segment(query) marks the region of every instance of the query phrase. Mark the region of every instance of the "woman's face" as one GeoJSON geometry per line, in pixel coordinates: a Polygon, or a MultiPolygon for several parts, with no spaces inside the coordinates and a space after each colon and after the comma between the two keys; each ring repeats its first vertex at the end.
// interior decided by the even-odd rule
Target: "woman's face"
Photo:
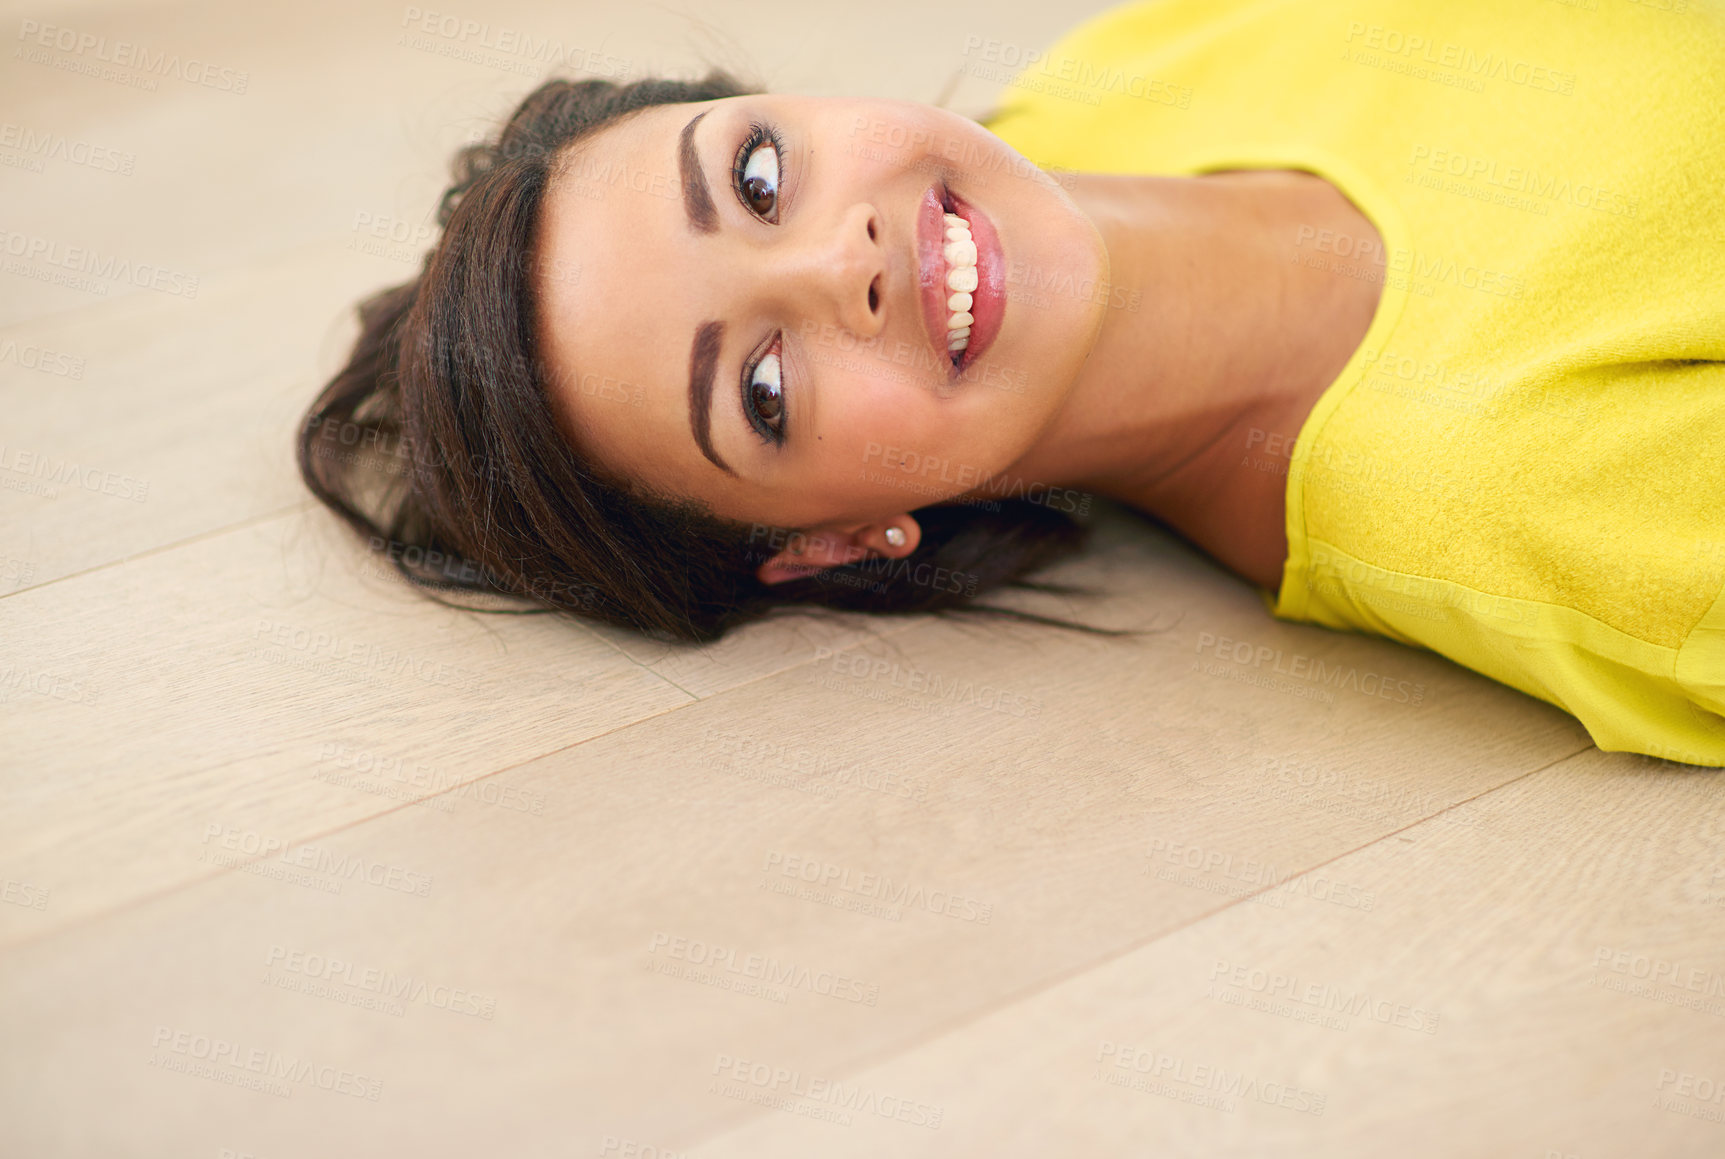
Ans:
{"type": "Polygon", "coordinates": [[[647,108],[566,150],[546,195],[535,269],[540,342],[560,422],[571,442],[609,474],[671,495],[701,499],[719,516],[772,527],[820,530],[880,521],[969,492],[1025,454],[1062,406],[1100,329],[1103,307],[1085,292],[1107,278],[1107,256],[1097,231],[1056,182],[976,123],[939,109],[903,102],[763,95],[647,108]],[[957,366],[948,335],[964,330],[963,312],[972,316],[957,366]],[[972,263],[977,286],[963,299],[972,263]]]}

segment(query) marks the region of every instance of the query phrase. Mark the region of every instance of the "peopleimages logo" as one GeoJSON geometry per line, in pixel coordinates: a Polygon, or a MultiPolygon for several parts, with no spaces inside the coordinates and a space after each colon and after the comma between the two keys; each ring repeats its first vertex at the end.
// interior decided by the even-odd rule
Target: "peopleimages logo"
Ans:
{"type": "Polygon", "coordinates": [[[309,843],[290,845],[283,839],[236,827],[209,822],[204,829],[202,860],[222,866],[240,868],[250,859],[269,860],[334,878],[335,892],[340,892],[340,881],[361,881],[372,886],[423,897],[428,896],[433,882],[433,875],[370,859],[358,854],[341,853],[309,843]]]}
{"type": "Polygon", "coordinates": [[[1725,973],[1700,965],[1600,945],[1595,952],[1594,970],[1606,970],[1638,980],[1680,988],[1707,997],[1725,997],[1725,973]]]}
{"type": "Polygon", "coordinates": [[[305,1083],[324,1090],[374,1102],[380,1099],[382,1081],[348,1070],[254,1046],[249,1048],[234,1041],[159,1025],[154,1030],[149,1065],[241,1086],[252,1086],[283,1097],[291,1097],[291,1089],[270,1080],[305,1083]]]}
{"type": "Polygon", "coordinates": [[[881,686],[864,690],[861,694],[878,693],[869,699],[891,698],[892,690],[900,689],[915,696],[900,702],[945,711],[959,705],[1024,718],[1040,716],[1042,709],[1041,701],[999,686],[948,676],[915,666],[901,666],[897,662],[846,649],[835,650],[821,644],[816,649],[813,661],[817,671],[824,669],[833,674],[823,677],[823,687],[842,687],[833,680],[834,675],[881,686]]]}
{"type": "Polygon", "coordinates": [[[1323,1115],[1328,1097],[1323,1093],[1253,1075],[1243,1071],[1110,1040],[1100,1040],[1096,1056],[1099,1078],[1113,1085],[1131,1086],[1129,1075],[1151,1083],[1171,1084],[1166,1090],[1147,1086],[1140,1088],[1186,1101],[1230,1111],[1235,1109],[1229,1099],[1263,1103],[1317,1116],[1323,1115]],[[1223,1101],[1217,1105],[1193,1096],[1201,1093],[1223,1101]]]}
{"type": "MultiPolygon", "coordinates": [[[[1657,1088],[1661,1092],[1668,1091],[1677,1095],[1703,1103],[1725,1105],[1725,1080],[1717,1079],[1687,1071],[1680,1072],[1672,1068],[1661,1068],[1657,1088]]],[[[1696,1116],[1710,1118],[1716,1121],[1724,1121],[1716,1111],[1713,1115],[1696,1116]]]]}
{"type": "Polygon", "coordinates": [[[660,931],[654,933],[648,948],[650,968],[655,955],[693,969],[679,975],[677,968],[666,969],[661,962],[658,972],[721,985],[730,974],[781,991],[799,989],[813,994],[873,1007],[878,1003],[879,987],[830,970],[818,970],[769,955],[741,951],[738,947],[705,942],[660,931]]]}
{"type": "Polygon", "coordinates": [[[38,50],[53,49],[65,54],[84,67],[69,70],[82,72],[97,71],[92,62],[133,70],[156,77],[172,76],[188,84],[244,95],[249,83],[249,73],[211,64],[193,57],[187,57],[123,40],[110,41],[107,37],[79,31],[69,27],[22,19],[17,38],[27,46],[18,52],[32,51],[31,63],[49,63],[38,50]]]}
{"type": "Polygon", "coordinates": [[[1044,51],[973,34],[966,37],[964,49],[969,74],[989,81],[1097,106],[1105,93],[1185,109],[1190,107],[1193,91],[1189,86],[1178,85],[1138,72],[1129,72],[1117,65],[1068,56],[1048,57],[1044,51]]]}
{"type": "Polygon", "coordinates": [[[0,901],[26,908],[44,910],[47,906],[50,895],[50,889],[25,881],[6,879],[0,889],[0,901]]]}
{"type": "Polygon", "coordinates": [[[0,347],[0,365],[9,364],[42,373],[79,380],[84,377],[85,359],[49,349],[30,343],[19,344],[16,340],[8,339],[0,347]]]}
{"type": "Polygon", "coordinates": [[[806,1076],[799,1070],[771,1065],[721,1053],[716,1056],[711,1073],[721,1079],[709,1092],[790,1110],[795,1108],[779,1104],[777,1100],[801,1099],[840,1112],[862,1112],[914,1126],[939,1129],[944,1115],[944,1108],[874,1090],[863,1086],[817,1076],[806,1076]]]}
{"type": "Polygon", "coordinates": [[[1352,909],[1371,911],[1376,895],[1353,884],[1341,881],[1323,872],[1298,871],[1288,876],[1272,863],[1222,850],[1155,837],[1150,843],[1148,855],[1152,862],[1161,861],[1166,864],[1156,874],[1161,879],[1204,887],[1204,878],[1221,879],[1214,884],[1227,886],[1237,882],[1240,887],[1211,890],[1238,895],[1252,889],[1276,891],[1263,897],[1277,909],[1286,895],[1304,896],[1352,909]],[[1185,875],[1178,874],[1181,868],[1193,872],[1185,875]]]}
{"type": "Polygon", "coordinates": [[[1350,59],[1382,68],[1389,64],[1404,66],[1391,71],[1407,71],[1407,66],[1419,62],[1414,75],[1427,80],[1426,71],[1432,68],[1452,70],[1455,80],[1465,80],[1472,91],[1483,91],[1483,80],[1495,79],[1533,89],[1572,96],[1577,79],[1575,74],[1497,52],[1482,52],[1473,47],[1384,26],[1351,21],[1344,41],[1347,45],[1360,41],[1373,53],[1356,53],[1350,59]]]}
{"type": "Polygon", "coordinates": [[[17,261],[6,263],[6,272],[64,285],[99,295],[106,295],[110,283],[120,283],[195,300],[199,289],[199,275],[99,251],[92,247],[67,245],[58,240],[24,233],[0,227],[0,254],[17,261]],[[35,269],[36,263],[53,268],[58,272],[35,269]]]}
{"type": "Polygon", "coordinates": [[[849,868],[798,855],[772,851],[767,854],[764,869],[770,876],[775,870],[780,876],[897,907],[901,906],[987,925],[992,919],[992,904],[918,883],[894,880],[891,876],[869,872],[854,872],[849,868]]]}
{"type": "Polygon", "coordinates": [[[1353,1017],[1364,1017],[1379,1023],[1426,1034],[1436,1034],[1441,1022],[1440,1012],[1393,1000],[1354,987],[1321,982],[1304,983],[1298,975],[1217,959],[1210,972],[1211,996],[1224,1001],[1241,995],[1262,997],[1309,1008],[1314,1011],[1353,1017]]]}
{"type": "MultiPolygon", "coordinates": [[[[145,502],[148,496],[151,481],[80,463],[68,458],[56,458],[50,453],[9,446],[0,442],[0,471],[70,488],[74,487],[136,502],[145,502]]],[[[43,493],[57,498],[58,489],[43,488],[43,493]]]]}
{"type": "Polygon", "coordinates": [[[565,68],[618,79],[628,76],[634,65],[628,60],[511,27],[410,5],[405,7],[397,44],[440,55],[532,76],[536,67],[565,68]]]}
{"type": "Polygon", "coordinates": [[[877,768],[846,755],[837,755],[795,743],[786,743],[728,730],[716,730],[707,725],[701,737],[703,746],[733,759],[726,763],[729,769],[754,779],[819,790],[853,787],[920,802],[926,798],[928,781],[906,775],[902,770],[877,768]],[[778,767],[795,776],[777,776],[771,771],[778,767]]]}
{"type": "MultiPolygon", "coordinates": [[[[1638,210],[1639,199],[1605,187],[1596,181],[1574,180],[1567,176],[1545,172],[1530,164],[1502,163],[1495,157],[1472,154],[1441,146],[1423,143],[1414,145],[1408,160],[1410,181],[1453,192],[1461,192],[1469,185],[1486,185],[1510,192],[1527,194],[1617,216],[1635,216],[1638,210]],[[1443,185],[1445,178],[1457,181],[1460,185],[1443,185]]],[[[1505,202],[1517,208],[1533,208],[1534,212],[1547,213],[1550,209],[1539,203],[1505,202]]]]}
{"type": "Polygon", "coordinates": [[[270,947],[265,959],[267,982],[271,970],[295,974],[307,979],[338,985],[391,1000],[422,1003],[430,1007],[490,1020],[495,1016],[497,998],[458,987],[438,984],[413,975],[401,975],[379,968],[361,966],[339,957],[287,948],[277,944],[270,947]]]}
{"type": "Polygon", "coordinates": [[[0,124],[0,149],[15,151],[34,160],[51,159],[96,170],[116,173],[129,177],[134,171],[136,157],[133,153],[79,139],[68,138],[62,134],[8,121],[0,124]]]}
{"type": "Polygon", "coordinates": [[[455,688],[468,693],[478,692],[482,686],[479,674],[472,670],[393,647],[345,638],[321,629],[313,629],[267,619],[259,619],[252,638],[263,643],[245,652],[247,658],[315,670],[327,669],[329,663],[357,669],[368,684],[383,676],[395,678],[405,673],[425,682],[455,688]],[[300,653],[298,658],[288,657],[287,652],[300,653]]]}
{"type": "Polygon", "coordinates": [[[1271,673],[1307,680],[1318,686],[1333,689],[1351,689],[1364,695],[1415,705],[1423,703],[1425,684],[1393,679],[1369,671],[1362,673],[1356,666],[1327,664],[1324,660],[1299,653],[1285,654],[1282,649],[1240,641],[1206,631],[1199,634],[1197,648],[1200,653],[1209,652],[1219,658],[1260,669],[1269,663],[1271,673]]]}

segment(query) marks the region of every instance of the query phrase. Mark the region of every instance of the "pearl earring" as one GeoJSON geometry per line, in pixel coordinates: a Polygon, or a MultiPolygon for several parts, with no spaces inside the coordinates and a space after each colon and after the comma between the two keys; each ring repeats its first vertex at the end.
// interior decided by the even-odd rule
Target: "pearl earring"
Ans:
{"type": "Polygon", "coordinates": [[[903,546],[906,541],[906,537],[903,530],[895,526],[891,526],[886,529],[884,535],[887,543],[892,546],[896,547],[903,546]]]}

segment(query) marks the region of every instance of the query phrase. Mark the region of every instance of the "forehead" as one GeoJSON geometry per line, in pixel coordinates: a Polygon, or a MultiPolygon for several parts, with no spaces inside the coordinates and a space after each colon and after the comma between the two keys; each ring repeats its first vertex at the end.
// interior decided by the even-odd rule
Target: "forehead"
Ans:
{"type": "MultiPolygon", "coordinates": [[[[699,237],[686,218],[678,160],[679,134],[692,117],[713,108],[713,103],[651,106],[580,141],[561,157],[542,208],[535,278],[540,346],[550,373],[555,406],[577,448],[611,471],[686,495],[712,483],[715,472],[695,447],[688,424],[688,352],[707,297],[699,257],[699,237]]],[[[709,163],[708,178],[717,199],[720,176],[709,163]]]]}

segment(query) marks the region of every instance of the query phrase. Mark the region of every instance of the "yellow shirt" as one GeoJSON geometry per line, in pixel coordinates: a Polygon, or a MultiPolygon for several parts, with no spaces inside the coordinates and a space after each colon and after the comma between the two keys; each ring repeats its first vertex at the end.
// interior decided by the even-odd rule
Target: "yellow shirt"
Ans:
{"type": "MultiPolygon", "coordinates": [[[[1285,462],[1288,553],[1278,594],[1262,593],[1275,617],[1382,635],[1431,650],[1574,714],[1601,748],[1725,767],[1725,337],[1725,0],[1157,0],[1120,6],[1084,23],[1014,77],[991,129],[1043,168],[1188,176],[1220,169],[1301,168],[1328,179],[1376,225],[1386,248],[1381,301],[1361,347],[1315,405],[1285,462]]],[[[1349,237],[1303,233],[1290,260],[1326,264],[1340,276],[1379,276],[1349,237]]],[[[1014,46],[982,46],[1005,60],[1014,46]]]]}

